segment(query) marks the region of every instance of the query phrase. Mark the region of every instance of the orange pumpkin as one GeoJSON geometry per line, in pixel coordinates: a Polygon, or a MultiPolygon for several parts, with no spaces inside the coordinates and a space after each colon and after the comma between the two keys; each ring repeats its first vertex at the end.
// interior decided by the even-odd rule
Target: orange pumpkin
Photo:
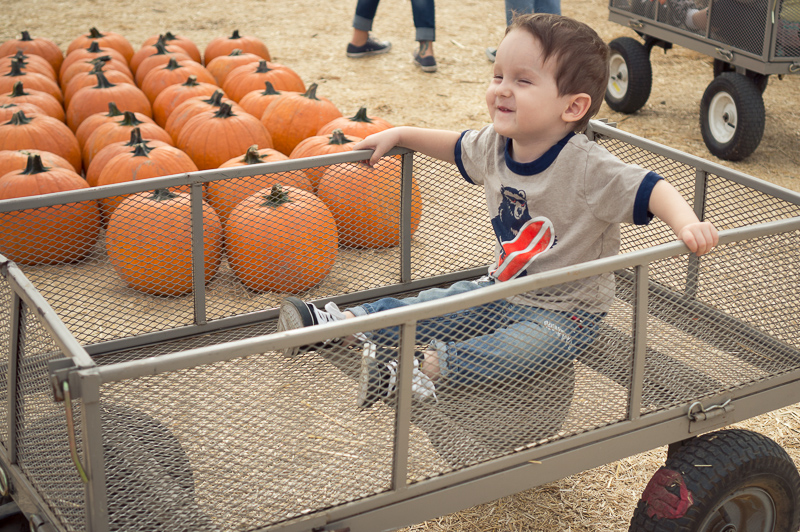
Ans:
{"type": "Polygon", "coordinates": [[[34,148],[58,154],[70,162],[75,172],[80,172],[82,166],[79,144],[74,134],[63,122],[46,115],[26,116],[24,112],[19,111],[7,122],[0,124],[0,149],[17,149],[34,148]]]}
{"type": "Polygon", "coordinates": [[[134,53],[134,48],[124,35],[111,31],[101,32],[95,27],[91,27],[88,33],[80,35],[69,44],[67,50],[67,55],[76,50],[89,47],[93,42],[97,42],[99,46],[113,49],[118,52],[125,58],[126,62],[130,61],[134,53]]]}
{"type": "Polygon", "coordinates": [[[49,76],[31,71],[24,71],[21,66],[18,60],[12,59],[10,71],[0,76],[0,93],[10,92],[17,82],[23,82],[27,88],[43,91],[51,95],[61,103],[63,100],[63,93],[57,82],[49,76]]]}
{"type": "Polygon", "coordinates": [[[0,123],[10,120],[16,112],[23,111],[27,117],[38,115],[48,115],[41,108],[33,104],[25,103],[13,103],[9,104],[0,104],[0,123]]]}
{"type": "Polygon", "coordinates": [[[183,51],[177,52],[170,52],[166,51],[166,45],[159,41],[155,45],[157,52],[145,58],[138,66],[135,76],[135,83],[141,87],[144,77],[152,70],[158,67],[162,67],[169,62],[170,58],[174,58],[180,61],[188,60],[193,61],[191,57],[183,51]]]}
{"type": "Polygon", "coordinates": [[[0,177],[12,171],[25,169],[29,162],[30,155],[39,155],[43,166],[65,168],[74,171],[73,167],[69,161],[54,153],[36,149],[30,149],[8,150],[0,150],[0,177]]]}
{"type": "Polygon", "coordinates": [[[111,143],[129,139],[131,131],[135,128],[140,129],[141,138],[159,140],[173,146],[173,141],[167,132],[152,121],[143,121],[136,118],[135,114],[126,110],[120,120],[112,119],[98,126],[87,138],[83,146],[82,153],[84,168],[88,168],[94,156],[104,147],[111,143]]]}
{"type": "Polygon", "coordinates": [[[365,138],[370,135],[393,127],[391,123],[381,118],[368,116],[366,107],[361,107],[357,113],[351,117],[339,117],[324,125],[318,130],[317,135],[327,135],[338,129],[342,130],[344,134],[362,138],[365,138]]]}
{"type": "Polygon", "coordinates": [[[244,110],[256,117],[261,117],[266,109],[275,99],[286,91],[279,91],[275,89],[271,82],[265,81],[265,90],[253,90],[246,94],[240,99],[239,104],[244,110]]]}
{"type": "Polygon", "coordinates": [[[184,36],[172,34],[171,32],[167,31],[166,33],[152,36],[148,38],[142,43],[142,47],[154,44],[160,40],[162,42],[166,45],[172,46],[176,46],[184,50],[191,59],[202,64],[202,56],[196,44],[190,39],[184,36]]]}
{"type": "Polygon", "coordinates": [[[256,54],[246,53],[239,49],[235,49],[230,54],[216,57],[209,62],[206,67],[216,79],[219,86],[222,86],[228,74],[234,69],[240,66],[258,62],[263,59],[256,54]]]}
{"type": "Polygon", "coordinates": [[[185,53],[184,49],[178,46],[165,44],[162,40],[152,44],[142,46],[134,55],[130,62],[130,67],[134,74],[136,74],[141,63],[149,56],[159,53],[160,48],[159,43],[167,53],[185,53]]]}
{"type": "Polygon", "coordinates": [[[150,139],[142,139],[141,130],[137,127],[130,131],[130,138],[125,141],[120,141],[109,144],[98,151],[89,164],[85,172],[85,179],[90,186],[97,186],[100,175],[104,167],[114,156],[124,153],[129,153],[134,149],[137,144],[144,143],[147,148],[172,145],[162,141],[150,139]]]}
{"type": "Polygon", "coordinates": [[[97,75],[102,72],[108,82],[115,84],[124,83],[135,84],[126,73],[111,69],[105,71],[102,63],[98,61],[93,69],[87,72],[81,72],[72,77],[65,87],[63,92],[64,98],[64,108],[68,108],[72,98],[77,91],[83,88],[97,85],[97,75]]]}
{"type": "MultiPolygon", "coordinates": [[[[377,248],[397,246],[400,242],[401,218],[401,161],[392,157],[384,157],[372,168],[359,163],[345,163],[331,166],[327,168],[319,184],[318,195],[331,210],[338,226],[342,245],[359,248],[377,248]]],[[[415,232],[419,224],[422,211],[422,203],[420,190],[416,180],[412,178],[411,221],[411,235],[415,232]]]]}
{"type": "MultiPolygon", "coordinates": [[[[130,151],[114,156],[105,166],[100,173],[97,184],[100,186],[118,183],[197,171],[197,167],[185,153],[171,146],[155,146],[143,144],[138,144],[130,151]]],[[[102,213],[107,216],[124,200],[125,196],[113,196],[99,199],[102,213]]],[[[176,187],[176,191],[180,191],[182,187],[176,187]]]]}
{"type": "Polygon", "coordinates": [[[25,71],[33,71],[47,76],[57,81],[57,75],[51,64],[41,56],[30,54],[25,54],[22,50],[18,50],[15,54],[0,58],[0,74],[4,74],[10,71],[12,60],[16,60],[22,67],[25,71]]]}
{"type": "Polygon", "coordinates": [[[266,81],[270,81],[277,90],[295,92],[302,92],[306,90],[304,82],[295,71],[283,65],[262,60],[256,63],[251,63],[239,66],[230,71],[222,86],[228,96],[237,102],[249,92],[260,89],[266,81]]]}
{"type": "Polygon", "coordinates": [[[179,61],[175,57],[171,57],[165,65],[152,69],[144,78],[141,85],[142,91],[147,95],[152,103],[161,91],[168,86],[175,84],[180,84],[185,82],[190,75],[194,75],[199,81],[212,84],[216,83],[215,78],[201,64],[189,59],[179,61]]]}
{"type": "Polygon", "coordinates": [[[21,31],[21,39],[11,39],[0,44],[0,56],[15,54],[18,50],[22,50],[27,54],[39,55],[49,62],[57,73],[64,59],[64,54],[55,42],[49,39],[41,37],[32,38],[28,31],[21,31]]]}
{"type": "Polygon", "coordinates": [[[217,112],[212,115],[201,114],[190,119],[181,129],[176,145],[188,154],[201,170],[216,168],[233,157],[244,153],[250,145],[256,144],[260,148],[273,148],[272,140],[269,132],[259,120],[245,112],[234,112],[229,103],[222,103],[217,112]]]}
{"type": "Polygon", "coordinates": [[[69,68],[74,64],[93,60],[107,56],[127,65],[127,59],[119,52],[112,48],[102,46],[97,42],[92,42],[88,47],[75,50],[66,56],[59,70],[59,78],[64,85],[65,75],[69,68]]]}
{"type": "MultiPolygon", "coordinates": [[[[220,216],[221,220],[225,223],[233,209],[244,199],[262,189],[269,189],[275,184],[297,188],[309,192],[313,192],[311,184],[305,175],[301,172],[281,172],[277,173],[260,174],[237,178],[230,178],[208,182],[206,188],[207,200],[215,209],[220,216]]],[[[288,160],[287,156],[271,148],[260,149],[255,145],[249,147],[246,153],[242,156],[237,156],[222,164],[219,168],[227,168],[288,160]]]]}
{"type": "Polygon", "coordinates": [[[315,135],[321,126],[343,115],[329,99],[316,96],[317,84],[312,84],[306,92],[301,94],[294,94],[290,93],[281,95],[267,107],[260,119],[270,132],[273,138],[274,147],[283,153],[289,155],[292,151],[302,140],[315,135]]]}
{"type": "MultiPolygon", "coordinates": [[[[20,264],[50,264],[79,261],[91,253],[100,234],[100,217],[97,202],[93,200],[0,213],[0,254],[20,264]]],[[[62,192],[89,188],[86,183],[74,170],[57,167],[46,167],[42,164],[41,155],[30,154],[25,169],[12,171],[0,177],[0,200],[16,199],[36,195],[62,192]]]]}
{"type": "MultiPolygon", "coordinates": [[[[300,142],[292,151],[290,155],[290,159],[296,159],[352,151],[353,144],[363,139],[358,137],[346,135],[340,129],[336,129],[330,135],[319,135],[307,138],[300,142]]],[[[325,171],[325,167],[313,167],[304,170],[310,181],[316,193],[320,180],[325,171]]]]}
{"type": "Polygon", "coordinates": [[[226,98],[222,90],[216,90],[211,96],[207,97],[200,96],[188,98],[174,109],[170,114],[164,127],[167,132],[172,136],[173,140],[177,140],[180,131],[185,124],[193,117],[201,113],[207,112],[216,113],[222,103],[229,103],[234,110],[241,109],[236,102],[226,98]]]}
{"type": "Polygon", "coordinates": [[[272,60],[271,59],[268,48],[262,40],[254,36],[250,36],[240,35],[239,30],[234,30],[230,37],[218,37],[213,39],[207,44],[204,55],[204,63],[207,65],[216,57],[230,54],[233,50],[238,49],[244,52],[254,54],[268,61],[272,60]]]}
{"type": "Polygon", "coordinates": [[[27,103],[35,105],[47,114],[61,121],[65,121],[65,115],[63,107],[55,97],[48,93],[24,87],[22,82],[17,82],[14,86],[11,91],[0,95],[0,104],[20,104],[27,103]]]}
{"type": "Polygon", "coordinates": [[[324,203],[311,193],[290,187],[282,187],[276,184],[269,189],[264,189],[246,198],[232,212],[225,228],[225,242],[231,267],[244,286],[255,291],[272,291],[298,293],[309,289],[322,282],[332,269],[338,252],[337,228],[331,213],[324,203]]]}
{"type": "Polygon", "coordinates": [[[156,122],[164,128],[171,113],[182,103],[188,99],[194,97],[209,97],[215,93],[219,88],[217,85],[205,82],[199,82],[196,75],[190,75],[184,83],[170,85],[160,92],[153,103],[153,115],[156,122]]]}
{"type": "MultiPolygon", "coordinates": [[[[108,258],[118,275],[132,288],[148,294],[160,296],[178,296],[193,291],[192,212],[190,194],[172,192],[168,190],[159,189],[154,191],[132,195],[125,199],[110,216],[106,232],[105,245],[108,258]]],[[[211,207],[202,201],[204,282],[209,283],[220,267],[222,252],[222,228],[218,217],[211,207]]]]}
{"type": "Polygon", "coordinates": [[[126,83],[119,83],[115,84],[108,81],[102,72],[97,75],[97,85],[80,89],[74,94],[66,111],[67,124],[74,132],[85,119],[93,114],[104,112],[110,102],[115,102],[120,109],[141,113],[148,117],[152,118],[152,109],[150,101],[143,91],[134,85],[126,83]]]}
{"type": "MultiPolygon", "coordinates": [[[[123,120],[125,116],[123,111],[118,108],[115,102],[108,102],[108,112],[94,113],[84,120],[75,132],[77,138],[82,149],[90,135],[101,125],[113,121],[117,122],[123,120]]],[[[134,113],[134,117],[141,122],[148,122],[153,123],[152,119],[140,113],[134,113]]]]}
{"type": "Polygon", "coordinates": [[[97,64],[101,64],[104,70],[112,70],[124,73],[132,82],[134,79],[134,75],[122,58],[114,58],[109,55],[104,55],[99,57],[80,60],[75,62],[65,69],[60,79],[60,83],[62,87],[66,87],[75,76],[81,73],[93,70],[97,64]]]}

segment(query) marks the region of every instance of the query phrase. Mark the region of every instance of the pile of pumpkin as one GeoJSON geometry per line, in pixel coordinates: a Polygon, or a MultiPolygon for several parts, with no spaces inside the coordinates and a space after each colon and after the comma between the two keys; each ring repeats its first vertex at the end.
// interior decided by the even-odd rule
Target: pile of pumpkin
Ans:
{"type": "MultiPolygon", "coordinates": [[[[349,151],[355,141],[392,125],[380,118],[368,116],[365,108],[346,118],[329,99],[317,95],[317,84],[306,87],[301,77],[288,66],[272,62],[266,43],[256,37],[234,34],[210,40],[202,55],[191,39],[169,33],[152,36],[136,51],[123,35],[93,29],[70,42],[65,55],[53,41],[23,32],[21,38],[0,43],[0,200],[73,190],[201,170],[262,163],[349,151]]],[[[203,206],[206,283],[216,275],[225,252],[232,270],[247,288],[299,293],[319,284],[331,271],[340,245],[359,248],[396,246],[399,242],[400,163],[390,156],[373,168],[349,164],[291,172],[211,181],[205,185],[203,206]]],[[[0,253],[21,264],[52,264],[80,261],[90,254],[104,228],[107,256],[117,272],[130,287],[155,295],[180,295],[192,290],[190,207],[188,190],[177,188],[133,195],[111,197],[0,214],[0,253]]],[[[413,183],[412,229],[416,229],[421,211],[419,188],[413,183]]]]}

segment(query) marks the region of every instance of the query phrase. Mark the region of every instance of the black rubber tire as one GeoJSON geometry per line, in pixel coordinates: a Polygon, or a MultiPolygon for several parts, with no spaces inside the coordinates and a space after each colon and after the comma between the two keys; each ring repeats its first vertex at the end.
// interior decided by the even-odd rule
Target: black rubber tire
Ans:
{"type": "Polygon", "coordinates": [[[722,530],[796,532],[800,524],[800,511],[797,502],[800,497],[800,476],[790,456],[776,442],[756,432],[737,429],[730,429],[705,434],[688,441],[667,458],[665,465],[651,480],[632,517],[629,532],[709,532],[722,530]],[[676,501],[669,494],[676,495],[681,484],[691,493],[691,498],[684,496],[683,501],[691,501],[683,514],[665,515],[678,505],[659,508],[659,503],[676,501]],[[756,508],[754,518],[738,528],[727,526],[736,524],[737,511],[756,508]],[[674,478],[675,483],[665,485],[655,479],[674,478]],[[770,517],[775,523],[757,523],[759,517],[770,517]],[[658,493],[659,497],[647,496],[652,485],[654,489],[650,493],[658,493]],[[766,502],[767,509],[758,510],[759,504],[766,502]]]}
{"type": "Polygon", "coordinates": [[[634,113],[643,107],[649,98],[652,87],[652,69],[649,57],[649,49],[637,40],[629,37],[622,37],[612,40],[609,44],[611,54],[609,60],[609,80],[605,96],[606,103],[612,110],[627,114],[634,113]]]}
{"type": "MultiPolygon", "coordinates": [[[[762,94],[763,94],[767,87],[769,79],[769,75],[762,74],[748,70],[746,72],[746,76],[752,79],[762,94]]],[[[715,78],[724,72],[735,72],[735,68],[731,64],[719,59],[713,59],[713,73],[715,78]]]]}
{"type": "Polygon", "coordinates": [[[701,134],[707,147],[712,154],[724,160],[733,161],[743,160],[755,151],[759,144],[763,135],[765,122],[765,110],[762,95],[754,81],[746,76],[731,72],[723,72],[708,85],[701,100],[700,111],[701,134]]]}

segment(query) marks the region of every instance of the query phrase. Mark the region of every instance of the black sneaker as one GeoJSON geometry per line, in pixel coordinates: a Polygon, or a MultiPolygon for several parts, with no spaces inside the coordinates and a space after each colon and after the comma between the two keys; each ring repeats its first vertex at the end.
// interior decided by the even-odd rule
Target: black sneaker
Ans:
{"type": "MultiPolygon", "coordinates": [[[[397,360],[380,352],[377,346],[367,340],[363,345],[357,400],[357,405],[362,408],[367,408],[378,401],[392,398],[396,392],[398,364],[397,360]]],[[[434,382],[420,370],[420,364],[422,353],[417,352],[415,356],[412,381],[413,399],[418,400],[437,400],[434,382]]]]}
{"type": "Polygon", "coordinates": [[[495,48],[486,48],[486,51],[485,51],[487,58],[489,61],[494,63],[496,59],[496,55],[497,49],[495,48]]]}
{"type": "MultiPolygon", "coordinates": [[[[311,303],[307,303],[295,297],[287,297],[281,304],[277,327],[278,332],[291,330],[345,319],[344,315],[333,301],[325,305],[325,310],[321,310],[311,303]]],[[[332,339],[325,342],[309,346],[297,346],[285,349],[284,354],[288,356],[294,356],[302,352],[341,343],[341,339],[332,339]]]]}
{"type": "Polygon", "coordinates": [[[387,41],[378,41],[370,37],[363,46],[356,46],[348,42],[346,54],[348,58],[359,58],[387,53],[391,50],[391,43],[387,41]]]}
{"type": "Polygon", "coordinates": [[[432,73],[437,71],[437,64],[434,56],[420,56],[418,50],[414,54],[414,62],[423,72],[432,73]]]}

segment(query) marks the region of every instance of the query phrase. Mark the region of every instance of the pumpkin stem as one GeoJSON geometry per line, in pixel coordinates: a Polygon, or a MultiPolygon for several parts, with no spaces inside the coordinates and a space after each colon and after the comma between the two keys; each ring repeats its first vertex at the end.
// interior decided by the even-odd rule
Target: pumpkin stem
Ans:
{"type": "Polygon", "coordinates": [[[104,63],[105,62],[92,62],[93,66],[91,72],[90,70],[89,75],[94,75],[98,73],[103,71],[104,63]]]}
{"type": "Polygon", "coordinates": [[[269,81],[265,81],[265,90],[260,94],[265,95],[280,95],[281,93],[275,89],[271,82],[269,81]]]}
{"type": "Polygon", "coordinates": [[[29,95],[29,93],[26,93],[24,89],[22,81],[17,81],[14,85],[10,95],[12,97],[19,97],[29,95]]]}
{"type": "Polygon", "coordinates": [[[229,118],[237,115],[233,112],[231,104],[226,102],[220,104],[219,108],[213,117],[218,118],[229,118]]]}
{"type": "Polygon", "coordinates": [[[316,91],[318,87],[317,83],[312,83],[307,90],[302,96],[306,97],[310,99],[319,100],[316,95],[316,91]]]}
{"type": "Polygon", "coordinates": [[[169,201],[179,196],[168,189],[157,189],[152,192],[149,198],[155,201],[169,201]]]}
{"type": "Polygon", "coordinates": [[[254,144],[248,148],[244,156],[244,157],[240,160],[248,165],[254,164],[258,164],[262,162],[262,157],[259,153],[258,145],[254,144]]]}
{"type": "Polygon", "coordinates": [[[278,207],[284,204],[294,202],[289,197],[288,192],[283,190],[281,184],[274,184],[271,189],[271,192],[267,195],[263,195],[264,201],[263,205],[267,207],[278,207]]]}
{"type": "Polygon", "coordinates": [[[105,74],[101,71],[96,74],[97,81],[97,85],[92,88],[99,89],[106,89],[115,87],[117,85],[112,83],[106,78],[105,74]]]}
{"type": "Polygon", "coordinates": [[[175,40],[178,38],[168,30],[164,35],[164,41],[168,41],[175,40]]]}
{"type": "Polygon", "coordinates": [[[183,86],[188,87],[192,87],[197,86],[200,84],[197,80],[197,76],[193,74],[190,74],[187,79],[182,85],[183,86]]]}
{"type": "Polygon", "coordinates": [[[104,37],[96,27],[92,27],[89,31],[88,37],[91,39],[98,39],[104,37]]]}
{"type": "Polygon", "coordinates": [[[110,55],[105,55],[97,57],[96,57],[88,61],[94,65],[100,64],[103,65],[107,62],[111,61],[111,59],[112,59],[110,55]]]}
{"type": "Polygon", "coordinates": [[[222,98],[224,97],[224,93],[219,90],[215,90],[214,93],[207,99],[201,101],[215,107],[219,107],[221,103],[222,98]]]}
{"type": "Polygon", "coordinates": [[[168,63],[164,68],[164,69],[169,70],[175,70],[183,67],[184,66],[180,65],[174,56],[171,56],[168,63]]]}
{"type": "Polygon", "coordinates": [[[50,168],[44,166],[43,162],[39,154],[29,154],[25,169],[20,173],[23,175],[32,175],[47,172],[50,168]]]}
{"type": "Polygon", "coordinates": [[[167,46],[166,42],[160,39],[159,38],[152,46],[156,47],[156,51],[153,55],[165,55],[168,53],[167,46]]]}
{"type": "Polygon", "coordinates": [[[342,145],[353,142],[352,140],[347,138],[342,129],[337,128],[333,131],[329,137],[329,145],[342,145]]]}
{"type": "Polygon", "coordinates": [[[238,28],[237,30],[234,30],[230,38],[231,39],[241,39],[238,28]]]}
{"type": "Polygon", "coordinates": [[[349,118],[349,120],[355,122],[360,122],[371,123],[374,121],[367,116],[367,111],[366,107],[361,107],[353,117],[349,118]]]}
{"type": "Polygon", "coordinates": [[[10,77],[18,77],[26,75],[22,68],[22,64],[19,60],[15,59],[11,59],[10,64],[11,70],[3,76],[10,77]]]}
{"type": "Polygon", "coordinates": [[[258,66],[254,72],[257,73],[265,73],[269,72],[274,69],[269,68],[267,60],[263,60],[259,62],[258,66]]]}
{"type": "Polygon", "coordinates": [[[90,45],[88,46],[87,51],[91,53],[99,53],[103,51],[103,50],[100,46],[100,45],[99,41],[92,41],[90,45]]]}
{"type": "Polygon", "coordinates": [[[114,117],[123,115],[123,112],[119,110],[119,109],[114,101],[108,103],[108,108],[109,110],[106,116],[110,117],[114,117]]]}
{"type": "Polygon", "coordinates": [[[34,40],[30,35],[28,31],[25,30],[21,32],[21,41],[30,41],[34,40]]]}
{"type": "Polygon", "coordinates": [[[24,111],[20,110],[12,115],[11,120],[7,124],[15,125],[16,126],[29,124],[33,119],[33,118],[26,117],[24,111]]]}
{"type": "Polygon", "coordinates": [[[124,111],[124,116],[122,120],[118,124],[122,126],[126,126],[129,127],[134,126],[138,126],[144,122],[140,120],[136,117],[134,112],[130,111],[124,111]]]}
{"type": "Polygon", "coordinates": [[[229,55],[230,56],[238,56],[243,54],[243,50],[237,48],[233,50],[232,51],[229,55]]]}
{"type": "Polygon", "coordinates": [[[139,127],[136,127],[131,130],[130,139],[126,146],[135,146],[136,144],[140,144],[145,143],[141,135],[141,131],[139,127]]]}
{"type": "Polygon", "coordinates": [[[133,157],[149,157],[149,152],[156,148],[147,145],[147,144],[143,142],[134,145],[133,147],[134,149],[130,152],[133,157]]]}
{"type": "Polygon", "coordinates": [[[26,55],[22,49],[18,49],[16,53],[12,56],[12,58],[20,60],[27,60],[28,56],[26,55]]]}

